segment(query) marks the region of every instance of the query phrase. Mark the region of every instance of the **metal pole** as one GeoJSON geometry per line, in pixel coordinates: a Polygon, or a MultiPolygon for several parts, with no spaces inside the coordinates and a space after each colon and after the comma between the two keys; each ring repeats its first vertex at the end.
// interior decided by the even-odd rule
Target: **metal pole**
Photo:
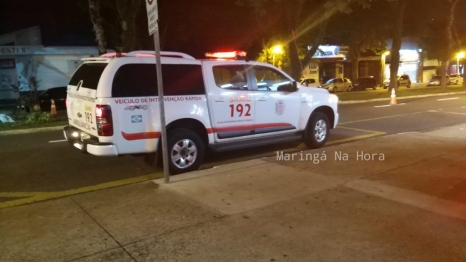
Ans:
{"type": "MultiPolygon", "coordinates": [[[[169,183],[169,178],[170,174],[169,173],[168,158],[167,141],[167,137],[165,119],[164,97],[163,92],[162,70],[161,66],[160,49],[159,34],[158,29],[159,27],[157,26],[155,31],[153,35],[154,37],[155,54],[156,64],[157,81],[159,101],[160,120],[161,128],[161,135],[159,141],[162,140],[163,169],[164,173],[165,183],[169,183]]],[[[156,23],[158,24],[158,19],[156,23]]]]}

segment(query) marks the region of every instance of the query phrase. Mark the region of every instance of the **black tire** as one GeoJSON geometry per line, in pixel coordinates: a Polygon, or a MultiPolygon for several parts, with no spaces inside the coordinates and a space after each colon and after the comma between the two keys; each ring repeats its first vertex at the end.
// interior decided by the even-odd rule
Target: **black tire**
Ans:
{"type": "Polygon", "coordinates": [[[337,92],[337,88],[335,87],[334,86],[332,90],[334,94],[335,93],[337,92]]]}
{"type": "Polygon", "coordinates": [[[312,149],[314,149],[322,147],[326,142],[328,138],[330,127],[329,119],[328,118],[326,114],[322,112],[314,112],[311,116],[308,123],[303,135],[303,141],[306,145],[308,147],[312,149]],[[317,140],[315,132],[317,123],[322,123],[322,120],[325,124],[325,137],[321,140],[317,140]]]}
{"type": "Polygon", "coordinates": [[[202,162],[204,158],[205,151],[205,147],[204,143],[198,134],[193,131],[189,129],[183,128],[178,128],[168,131],[167,130],[168,136],[167,140],[168,154],[168,158],[170,174],[177,174],[194,171],[198,169],[202,162]],[[188,140],[189,143],[185,146],[196,151],[188,153],[184,147],[182,150],[181,155],[189,155],[194,158],[190,163],[190,160],[186,167],[180,167],[182,166],[181,162],[174,161],[172,157],[177,153],[174,149],[175,145],[183,146],[182,141],[183,140],[188,140]]]}
{"type": "Polygon", "coordinates": [[[377,86],[375,86],[374,85],[373,90],[376,90],[377,88],[377,86]]]}
{"type": "Polygon", "coordinates": [[[349,86],[348,86],[347,90],[348,92],[353,91],[353,89],[351,85],[349,86]]]}

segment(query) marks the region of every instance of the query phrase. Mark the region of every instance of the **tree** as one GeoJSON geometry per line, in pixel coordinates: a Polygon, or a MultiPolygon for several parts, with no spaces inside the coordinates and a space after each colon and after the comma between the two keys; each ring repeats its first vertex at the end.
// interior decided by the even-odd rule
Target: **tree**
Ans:
{"type": "Polygon", "coordinates": [[[359,77],[359,61],[362,52],[369,52],[380,55],[386,51],[386,39],[390,28],[386,10],[387,3],[380,1],[377,3],[373,3],[370,8],[359,5],[353,5],[351,13],[342,13],[335,16],[333,20],[329,23],[329,29],[327,35],[329,41],[336,44],[349,46],[348,58],[351,62],[352,72],[351,78],[353,81],[359,77]]]}
{"type": "Polygon", "coordinates": [[[438,70],[441,77],[441,88],[446,91],[447,83],[446,77],[447,73],[447,69],[451,60],[456,60],[456,54],[461,50],[461,39],[457,34],[458,30],[456,19],[458,0],[448,0],[447,4],[443,3],[432,3],[424,14],[426,17],[422,23],[418,22],[416,23],[417,27],[411,28],[412,32],[418,36],[424,45],[428,58],[433,59],[437,59],[441,62],[438,70]]]}
{"type": "Polygon", "coordinates": [[[93,30],[96,36],[96,41],[98,45],[99,54],[103,54],[106,53],[107,47],[107,43],[104,29],[103,24],[103,19],[100,12],[100,5],[99,0],[88,0],[90,19],[93,25],[93,30]]]}
{"type": "Polygon", "coordinates": [[[403,32],[403,28],[404,16],[407,0],[394,0],[391,5],[392,9],[391,10],[393,15],[393,19],[392,24],[393,22],[392,35],[392,45],[390,53],[391,54],[390,71],[390,85],[388,91],[390,92],[394,89],[398,89],[398,73],[400,58],[400,52],[402,42],[403,32]]]}

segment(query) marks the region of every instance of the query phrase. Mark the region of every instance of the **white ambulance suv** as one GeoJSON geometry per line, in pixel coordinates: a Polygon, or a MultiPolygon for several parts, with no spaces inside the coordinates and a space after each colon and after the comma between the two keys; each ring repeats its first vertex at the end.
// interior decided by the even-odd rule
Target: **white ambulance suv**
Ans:
{"type": "MultiPolygon", "coordinates": [[[[284,72],[269,64],[245,60],[245,52],[238,51],[206,54],[208,59],[197,59],[183,53],[161,51],[161,63],[169,164],[170,174],[176,174],[196,170],[202,162],[206,151],[218,152],[298,140],[302,140],[309,148],[318,148],[324,145],[328,138],[330,130],[336,127],[339,117],[337,109],[338,98],[324,89],[302,86],[284,72]]],[[[65,138],[77,149],[98,156],[116,156],[138,154],[152,154],[161,149],[161,130],[159,109],[155,51],[135,51],[121,54],[106,54],[99,57],[84,58],[81,66],[76,70],[69,83],[67,91],[67,111],[69,123],[63,130],[65,138]]]]}

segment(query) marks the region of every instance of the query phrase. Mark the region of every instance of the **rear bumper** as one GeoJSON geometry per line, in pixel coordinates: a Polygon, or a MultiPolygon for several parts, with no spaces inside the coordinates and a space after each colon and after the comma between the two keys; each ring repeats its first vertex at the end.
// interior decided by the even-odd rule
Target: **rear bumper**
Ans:
{"type": "Polygon", "coordinates": [[[116,146],[110,143],[102,143],[96,140],[91,138],[83,139],[81,135],[82,131],[78,129],[71,126],[67,126],[63,128],[63,133],[66,140],[72,145],[83,153],[87,153],[98,156],[117,156],[118,152],[116,146]]]}

